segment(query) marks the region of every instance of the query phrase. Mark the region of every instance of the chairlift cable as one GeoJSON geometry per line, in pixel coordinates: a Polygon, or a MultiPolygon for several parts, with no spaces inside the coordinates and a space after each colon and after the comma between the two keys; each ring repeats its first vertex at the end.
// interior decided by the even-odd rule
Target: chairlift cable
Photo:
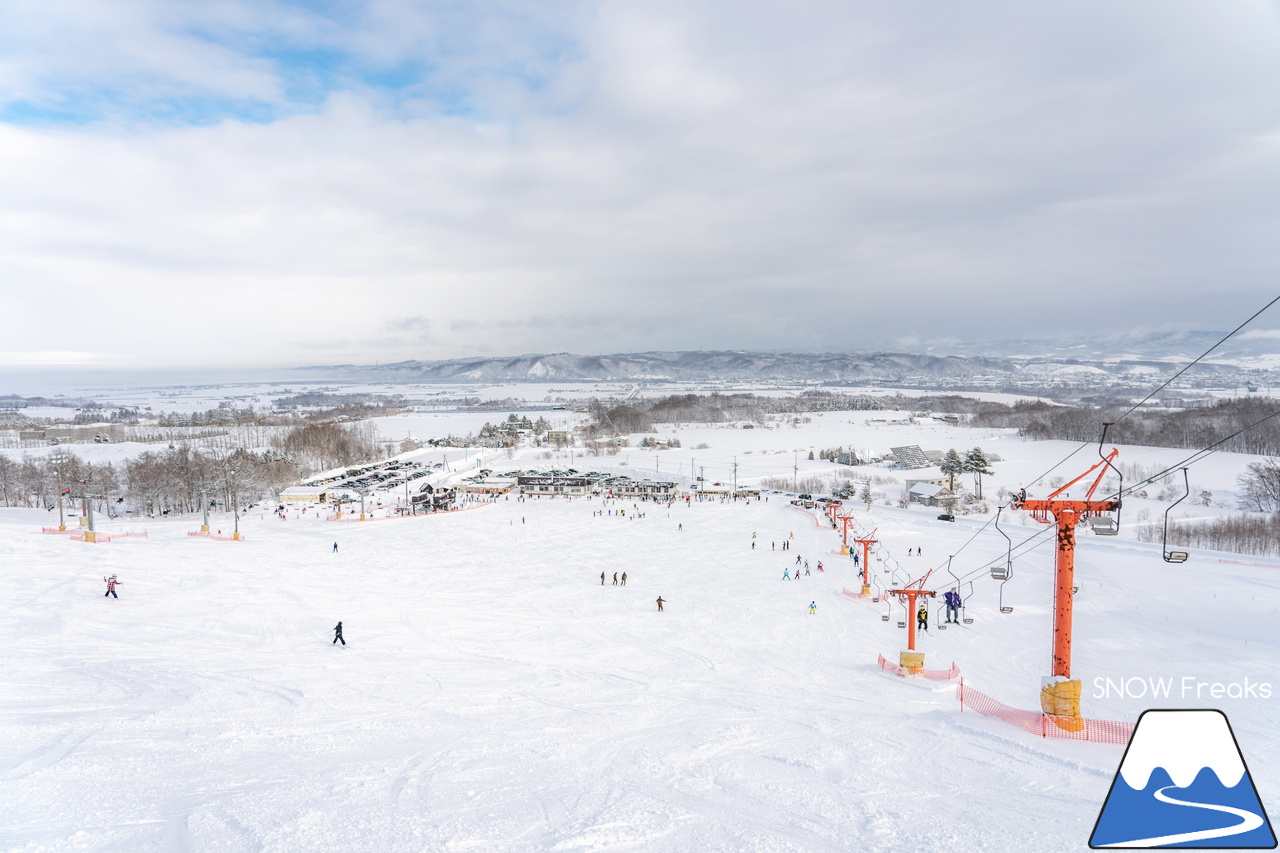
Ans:
{"type": "MultiPolygon", "coordinates": [[[[1278,295],[1203,353],[1154,390],[1146,397],[1112,422],[1116,423],[1131,414],[1157,394],[1166,388],[1193,366],[1200,362],[1255,319],[1275,304],[1280,301],[1278,295]]],[[[1065,457],[1029,483],[1028,485],[1034,485],[1069,460],[1092,441],[1081,444],[1065,457]]]]}

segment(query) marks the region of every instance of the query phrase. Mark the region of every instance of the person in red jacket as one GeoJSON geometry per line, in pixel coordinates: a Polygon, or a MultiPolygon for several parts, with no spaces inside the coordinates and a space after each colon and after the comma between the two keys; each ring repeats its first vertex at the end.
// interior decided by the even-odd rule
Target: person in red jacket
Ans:
{"type": "Polygon", "coordinates": [[[110,578],[104,577],[104,581],[107,585],[107,590],[103,597],[111,596],[118,599],[118,595],[116,592],[116,586],[122,583],[117,580],[117,576],[113,574],[110,578]]]}

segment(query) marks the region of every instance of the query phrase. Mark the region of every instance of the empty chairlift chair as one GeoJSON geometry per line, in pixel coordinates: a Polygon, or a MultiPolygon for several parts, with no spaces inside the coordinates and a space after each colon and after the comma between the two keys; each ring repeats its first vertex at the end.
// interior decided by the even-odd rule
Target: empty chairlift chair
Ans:
{"type": "Polygon", "coordinates": [[[1189,557],[1189,552],[1183,551],[1170,551],[1168,547],[1168,526],[1169,514],[1175,506],[1189,495],[1189,488],[1188,469],[1183,466],[1182,471],[1184,475],[1184,495],[1168,507],[1164,515],[1164,522],[1162,542],[1162,555],[1165,562],[1170,563],[1179,563],[1186,562],[1189,557]]]}

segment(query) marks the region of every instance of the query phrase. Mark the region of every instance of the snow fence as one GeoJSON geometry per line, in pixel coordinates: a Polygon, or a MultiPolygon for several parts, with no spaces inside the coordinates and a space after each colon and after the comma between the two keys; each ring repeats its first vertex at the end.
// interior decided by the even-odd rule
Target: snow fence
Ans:
{"type": "Polygon", "coordinates": [[[1100,720],[1085,718],[1083,727],[1078,731],[1071,731],[1060,728],[1051,716],[1038,711],[1025,711],[1008,706],[968,686],[961,680],[956,690],[956,698],[960,701],[961,711],[972,710],[984,715],[998,718],[1021,728],[1031,734],[1047,738],[1057,738],[1123,745],[1128,744],[1136,724],[1120,721],[1100,720]]]}

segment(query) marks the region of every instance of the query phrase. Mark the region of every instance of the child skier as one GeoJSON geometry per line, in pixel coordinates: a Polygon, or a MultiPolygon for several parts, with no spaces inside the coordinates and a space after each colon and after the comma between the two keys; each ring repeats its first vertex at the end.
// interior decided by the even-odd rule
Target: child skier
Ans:
{"type": "Polygon", "coordinates": [[[112,596],[118,600],[118,595],[115,590],[116,586],[122,583],[117,580],[117,576],[114,574],[109,577],[111,578],[104,577],[104,581],[107,585],[107,590],[103,597],[112,596]]]}
{"type": "Polygon", "coordinates": [[[917,619],[918,627],[922,630],[927,631],[928,621],[928,612],[925,605],[921,604],[917,613],[917,619]]]}
{"type": "Polygon", "coordinates": [[[809,611],[811,615],[816,615],[816,600],[811,603],[809,607],[809,611]]]}

